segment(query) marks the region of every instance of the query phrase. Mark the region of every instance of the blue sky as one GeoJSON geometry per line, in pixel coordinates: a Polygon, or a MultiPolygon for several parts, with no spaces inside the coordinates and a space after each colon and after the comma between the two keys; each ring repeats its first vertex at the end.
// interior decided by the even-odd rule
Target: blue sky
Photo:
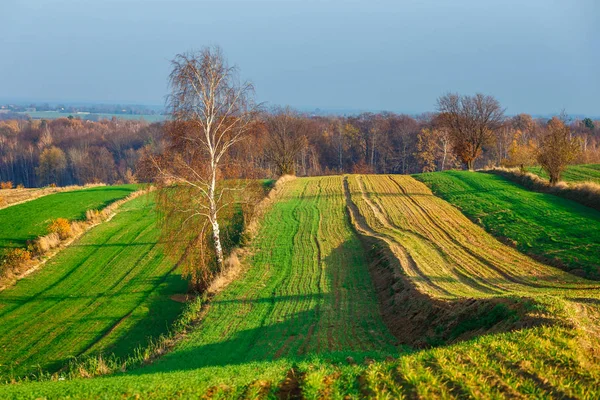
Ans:
{"type": "Polygon", "coordinates": [[[258,101],[307,109],[383,110],[412,113],[434,111],[437,97],[449,91],[469,94],[480,92],[495,96],[510,114],[525,112],[536,114],[558,113],[564,108],[570,113],[600,115],[600,0],[518,0],[324,1],[206,1],[110,0],[104,1],[0,0],[0,98],[124,103],[162,104],[168,88],[169,61],[175,54],[207,45],[220,44],[231,63],[240,67],[242,77],[255,83],[258,101]]]}

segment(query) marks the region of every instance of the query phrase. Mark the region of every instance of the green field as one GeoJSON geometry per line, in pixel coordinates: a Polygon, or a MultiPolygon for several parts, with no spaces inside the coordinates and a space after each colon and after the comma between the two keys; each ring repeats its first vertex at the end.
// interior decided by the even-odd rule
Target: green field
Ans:
{"type": "Polygon", "coordinates": [[[34,112],[21,112],[18,114],[28,115],[33,119],[49,119],[66,118],[71,116],[85,120],[111,119],[114,117],[119,119],[132,120],[140,120],[142,119],[148,122],[160,122],[166,120],[166,115],[146,114],[119,114],[97,113],[78,114],[76,113],[71,114],[54,111],[36,111],[34,112]]]}
{"type": "Polygon", "coordinates": [[[530,191],[497,175],[462,171],[451,171],[440,173],[421,174],[414,176],[428,185],[434,193],[456,206],[467,216],[481,225],[489,232],[498,238],[504,238],[522,252],[533,255],[568,270],[594,278],[600,278],[600,212],[569,200],[552,195],[530,191]]]}
{"type": "Polygon", "coordinates": [[[120,398],[316,398],[573,398],[594,399],[600,397],[600,368],[597,359],[600,293],[600,285],[533,261],[495,240],[446,202],[433,196],[424,185],[409,177],[351,176],[298,179],[287,183],[266,215],[244,261],[248,271],[209,302],[201,323],[183,337],[173,350],[149,365],[114,376],[66,381],[22,383],[0,386],[1,398],[120,398]],[[438,347],[427,348],[414,337],[419,331],[439,335],[438,347]]]}
{"type": "MultiPolygon", "coordinates": [[[[587,182],[585,181],[594,182],[600,184],[600,164],[583,164],[581,165],[574,165],[568,166],[561,176],[561,180],[574,183],[587,182]]],[[[527,167],[527,170],[545,179],[549,179],[548,175],[540,166],[535,166],[533,167],[527,167]]]]}
{"type": "MultiPolygon", "coordinates": [[[[174,269],[176,263],[164,257],[159,244],[153,204],[146,195],[125,203],[113,219],[94,228],[79,240],[50,260],[43,268],[18,282],[15,286],[0,292],[0,377],[21,376],[42,370],[53,371],[64,365],[70,357],[100,352],[111,353],[121,356],[129,354],[135,347],[146,344],[148,339],[165,333],[184,305],[169,299],[170,295],[186,292],[187,284],[174,269]]],[[[121,189],[118,193],[126,194],[127,190],[121,189]]],[[[64,195],[55,194],[43,199],[64,195]]]]}
{"type": "Polygon", "coordinates": [[[33,240],[40,236],[47,234],[47,228],[51,221],[57,218],[65,218],[69,220],[78,220],[85,219],[86,210],[103,208],[112,202],[125,197],[137,189],[137,185],[122,185],[118,186],[102,186],[66,192],[56,193],[23,203],[8,207],[0,210],[0,254],[8,248],[17,247],[25,247],[28,240],[33,240]]]}

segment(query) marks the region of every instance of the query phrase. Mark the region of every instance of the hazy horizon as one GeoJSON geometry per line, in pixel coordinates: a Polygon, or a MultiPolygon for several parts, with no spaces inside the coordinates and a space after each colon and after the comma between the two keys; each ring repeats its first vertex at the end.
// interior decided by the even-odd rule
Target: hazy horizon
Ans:
{"type": "Polygon", "coordinates": [[[300,109],[388,111],[412,114],[434,111],[437,97],[450,91],[465,94],[480,92],[495,96],[510,115],[522,112],[541,115],[559,113],[563,108],[570,114],[599,116],[600,104],[597,94],[600,88],[600,5],[595,0],[555,1],[532,0],[524,4],[515,0],[483,2],[464,0],[452,2],[434,1],[379,2],[299,1],[168,1],[112,0],[81,3],[73,1],[10,1],[0,4],[0,43],[6,56],[0,58],[0,98],[56,103],[135,104],[157,106],[164,104],[170,60],[178,53],[215,44],[221,45],[230,63],[240,66],[241,77],[255,83],[257,100],[274,105],[289,105],[300,109]]]}

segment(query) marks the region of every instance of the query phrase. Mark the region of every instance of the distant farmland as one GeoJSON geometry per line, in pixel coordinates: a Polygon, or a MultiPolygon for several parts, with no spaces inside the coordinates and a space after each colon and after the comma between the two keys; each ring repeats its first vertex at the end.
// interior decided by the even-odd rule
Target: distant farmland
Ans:
{"type": "Polygon", "coordinates": [[[167,115],[153,114],[120,114],[98,113],[65,113],[54,111],[36,111],[34,112],[19,112],[19,114],[28,115],[33,119],[50,119],[65,118],[71,116],[87,120],[110,119],[114,118],[129,120],[139,120],[143,119],[148,122],[159,122],[167,119],[167,115]]]}

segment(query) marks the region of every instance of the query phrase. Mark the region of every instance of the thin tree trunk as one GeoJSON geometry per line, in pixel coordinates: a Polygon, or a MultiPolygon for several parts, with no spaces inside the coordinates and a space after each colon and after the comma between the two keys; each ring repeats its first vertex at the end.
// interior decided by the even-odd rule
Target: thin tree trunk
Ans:
{"type": "Polygon", "coordinates": [[[209,190],[209,218],[212,228],[214,246],[216,259],[219,270],[222,270],[224,261],[223,258],[223,251],[221,242],[220,237],[220,229],[217,217],[217,206],[215,198],[216,186],[216,166],[212,164],[211,169],[211,180],[209,190]]]}
{"type": "Polygon", "coordinates": [[[447,153],[447,145],[445,142],[443,145],[443,154],[441,166],[441,171],[444,171],[445,169],[445,164],[447,153]]]}

